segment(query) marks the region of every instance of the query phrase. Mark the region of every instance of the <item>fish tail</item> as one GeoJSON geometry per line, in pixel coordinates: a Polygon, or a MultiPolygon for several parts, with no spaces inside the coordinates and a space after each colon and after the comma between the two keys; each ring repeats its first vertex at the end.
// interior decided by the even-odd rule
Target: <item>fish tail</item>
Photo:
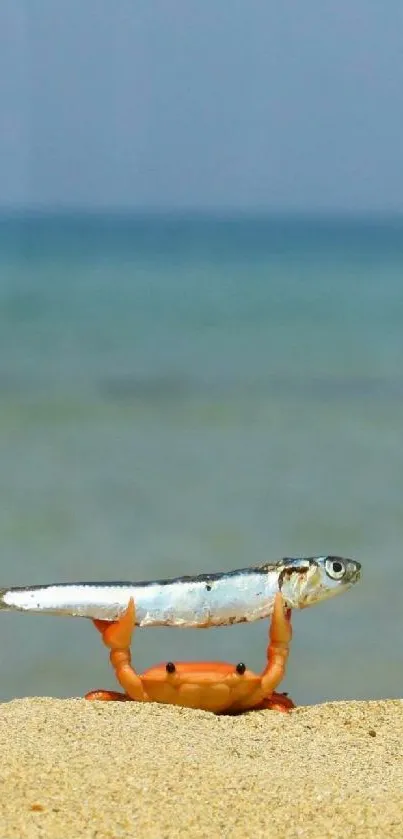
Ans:
{"type": "Polygon", "coordinates": [[[10,590],[6,588],[0,588],[0,610],[2,610],[9,611],[14,609],[15,607],[11,605],[6,602],[5,597],[9,592],[10,590]]]}

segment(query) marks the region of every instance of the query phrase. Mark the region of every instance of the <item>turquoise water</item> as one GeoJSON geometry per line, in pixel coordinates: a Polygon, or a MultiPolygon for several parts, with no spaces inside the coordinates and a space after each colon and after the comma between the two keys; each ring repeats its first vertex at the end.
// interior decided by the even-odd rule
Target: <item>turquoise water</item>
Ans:
{"type": "MultiPolygon", "coordinates": [[[[0,220],[0,585],[87,579],[138,579],[234,568],[283,556],[334,553],[354,557],[363,563],[362,583],[345,596],[294,616],[294,639],[285,687],[300,704],[327,699],[402,696],[403,683],[403,515],[403,222],[395,219],[189,218],[91,216],[0,220]]],[[[91,625],[82,619],[0,614],[3,644],[0,655],[0,699],[24,695],[77,696],[92,688],[114,686],[105,651],[91,625]]],[[[133,643],[134,661],[139,669],[163,659],[218,658],[245,662],[254,669],[264,666],[267,624],[206,631],[152,629],[139,631],[133,643]]]]}

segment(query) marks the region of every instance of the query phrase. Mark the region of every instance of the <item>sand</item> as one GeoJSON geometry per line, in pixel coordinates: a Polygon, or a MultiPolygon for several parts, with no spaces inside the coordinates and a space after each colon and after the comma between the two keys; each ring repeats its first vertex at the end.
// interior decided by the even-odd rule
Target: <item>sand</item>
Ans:
{"type": "Polygon", "coordinates": [[[298,709],[287,715],[269,711],[254,712],[233,718],[159,705],[126,704],[31,698],[0,704],[1,765],[0,770],[0,839],[43,837],[47,839],[117,839],[124,837],[170,839],[174,837],[322,837],[403,837],[403,700],[332,703],[298,709]]]}

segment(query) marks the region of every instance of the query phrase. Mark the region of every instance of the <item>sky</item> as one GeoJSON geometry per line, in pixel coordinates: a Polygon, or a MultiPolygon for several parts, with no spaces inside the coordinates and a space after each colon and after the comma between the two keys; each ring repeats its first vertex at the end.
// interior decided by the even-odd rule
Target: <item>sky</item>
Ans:
{"type": "Polygon", "coordinates": [[[224,0],[0,0],[0,204],[3,208],[267,210],[293,211],[403,212],[403,3],[399,0],[224,0]]]}

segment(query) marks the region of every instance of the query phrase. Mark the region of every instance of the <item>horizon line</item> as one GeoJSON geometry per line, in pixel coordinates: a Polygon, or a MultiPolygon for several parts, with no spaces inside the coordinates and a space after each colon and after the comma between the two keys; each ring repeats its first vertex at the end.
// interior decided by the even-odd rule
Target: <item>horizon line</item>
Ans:
{"type": "Polygon", "coordinates": [[[403,219],[403,209],[381,209],[377,208],[363,209],[339,208],[306,208],[240,207],[201,207],[196,206],[180,207],[176,206],[166,207],[150,206],[136,207],[114,205],[109,207],[105,206],[55,205],[0,205],[0,219],[8,218],[91,217],[110,217],[143,218],[148,217],[173,218],[210,218],[226,220],[244,218],[262,218],[281,219],[292,218],[317,220],[336,219],[374,219],[379,220],[386,219],[403,219]]]}

